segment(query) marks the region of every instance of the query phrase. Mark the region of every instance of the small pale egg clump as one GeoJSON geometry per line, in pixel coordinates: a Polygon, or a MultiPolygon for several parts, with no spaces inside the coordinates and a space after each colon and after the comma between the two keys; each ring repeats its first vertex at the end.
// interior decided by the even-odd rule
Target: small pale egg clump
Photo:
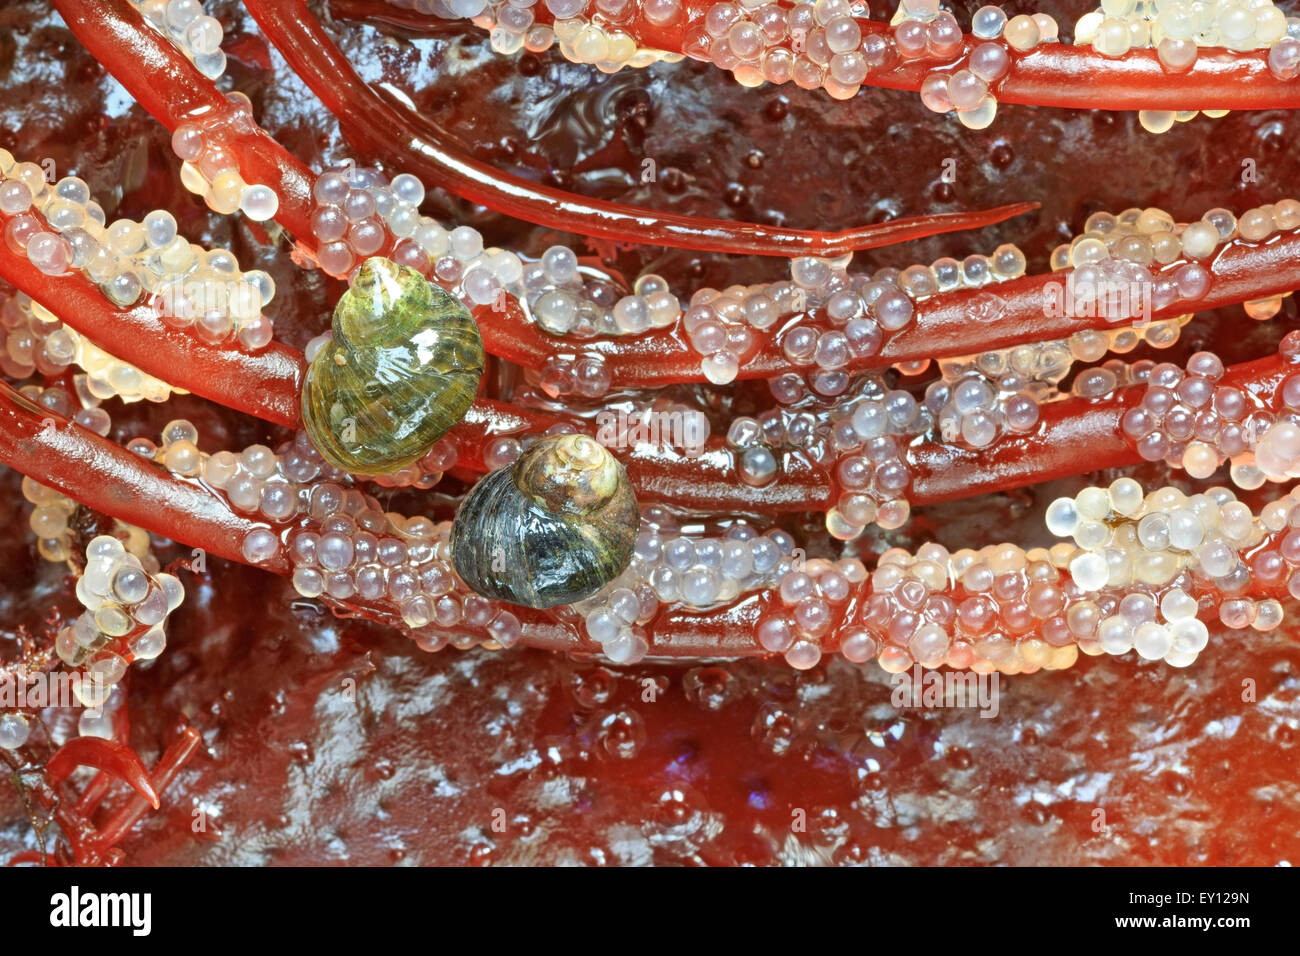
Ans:
{"type": "MultiPolygon", "coordinates": [[[[357,490],[326,482],[311,487],[306,515],[285,535],[287,554],[294,568],[291,580],[296,591],[303,596],[393,609],[408,633],[422,650],[437,651],[450,644],[462,650],[480,644],[491,649],[513,647],[522,637],[522,624],[507,605],[470,593],[454,572],[450,554],[450,522],[436,523],[422,516],[408,517],[383,510],[375,499],[357,490]]],[[[246,554],[253,547],[268,555],[274,543],[264,534],[259,541],[245,541],[246,554]]]]}
{"type": "MultiPolygon", "coordinates": [[[[954,112],[961,124],[971,129],[984,129],[991,125],[997,113],[997,91],[1014,64],[1016,57],[1032,53],[1040,44],[1059,43],[1059,27],[1051,16],[1041,13],[1016,15],[1009,19],[1001,7],[990,5],[979,8],[973,15],[971,36],[981,41],[972,46],[968,56],[954,67],[945,66],[932,72],[923,80],[920,92],[923,104],[931,111],[942,114],[954,112]]],[[[894,39],[903,57],[929,56],[946,59],[961,51],[961,31],[951,14],[924,0],[903,1],[891,22],[895,27],[894,39]]]]}
{"type": "Polygon", "coordinates": [[[781,654],[792,667],[803,671],[812,667],[821,661],[823,637],[842,631],[847,602],[869,577],[866,568],[857,558],[844,558],[833,562],[826,559],[807,560],[788,569],[782,574],[767,613],[761,617],[756,632],[757,641],[768,652],[781,654]]]}
{"type": "Polygon", "coordinates": [[[227,62],[226,56],[221,49],[223,29],[219,20],[206,14],[200,0],[128,0],[151,27],[172,42],[207,79],[217,80],[224,74],[227,62]]]}
{"type": "Polygon", "coordinates": [[[1205,646],[1209,634],[1195,618],[1200,606],[1192,594],[1199,593],[1205,580],[1226,599],[1220,606],[1220,619],[1230,627],[1246,626],[1234,622],[1235,603],[1252,583],[1252,569],[1243,555],[1261,543],[1267,532],[1266,525],[1227,489],[1218,486],[1190,496],[1170,486],[1145,495],[1139,483],[1128,477],[1118,479],[1107,488],[1089,487],[1072,498],[1059,498],[1046,509],[1047,529],[1059,537],[1072,537],[1077,546],[1067,564],[1075,586],[1099,603],[1105,595],[1122,595],[1110,614],[1098,619],[1096,637],[1102,651],[1118,655],[1135,648],[1146,659],[1163,659],[1175,666],[1188,666],[1205,646]]]}
{"type": "MultiPolygon", "coordinates": [[[[1274,77],[1286,81],[1300,75],[1300,18],[1288,17],[1269,0],[1104,0],[1100,8],[1082,16],[1075,25],[1074,44],[1089,46],[1106,57],[1118,58],[1138,49],[1155,49],[1162,70],[1174,74],[1185,73],[1195,65],[1200,49],[1217,46],[1238,52],[1267,50],[1267,66],[1274,77]]],[[[1177,111],[1139,111],[1139,119],[1144,128],[1153,133],[1164,133],[1177,122],[1185,122],[1197,116],[1198,110],[1177,111]]],[[[1216,118],[1227,114],[1228,110],[1202,110],[1207,117],[1216,118]]]]}
{"type": "MultiPolygon", "coordinates": [[[[88,185],[78,177],[66,177],[50,186],[40,165],[16,162],[10,153],[0,149],[0,212],[11,217],[5,229],[11,247],[22,252],[43,273],[56,277],[77,270],[96,283],[108,301],[121,309],[136,305],[143,297],[160,318],[176,327],[190,327],[208,343],[236,342],[248,351],[262,349],[271,340],[272,324],[263,311],[275,294],[273,279],[261,270],[241,271],[234,255],[225,249],[205,250],[178,235],[176,219],[166,210],[153,210],[139,222],[123,218],[108,224],[102,208],[91,197],[88,185]],[[31,211],[41,214],[44,224],[31,211]]],[[[75,346],[60,340],[56,348],[61,356],[73,354],[75,346]]]]}
{"type": "Polygon", "coordinates": [[[228,144],[231,132],[252,133],[258,130],[252,114],[252,104],[246,95],[236,91],[225,95],[234,108],[231,116],[218,119],[197,119],[178,125],[171,136],[172,150],[182,162],[180,173],[181,182],[187,190],[201,197],[212,211],[225,216],[240,212],[252,221],[261,222],[273,219],[279,209],[279,196],[271,186],[244,182],[235,151],[228,144]]]}
{"type": "Polygon", "coordinates": [[[1076,592],[1045,549],[1025,550],[1010,544],[952,553],[936,543],[927,543],[913,555],[896,548],[883,553],[870,577],[870,595],[858,599],[856,616],[844,622],[835,635],[844,656],[855,663],[874,659],[889,673],[901,673],[917,665],[1012,674],[1069,667],[1077,660],[1079,636],[1066,618],[1067,603],[1076,592]]]}
{"type": "Polygon", "coordinates": [[[792,458],[815,463],[830,472],[838,489],[836,504],[826,512],[826,530],[837,540],[852,540],[872,524],[891,530],[905,525],[911,511],[906,495],[912,474],[906,462],[906,446],[915,436],[929,433],[934,419],[908,390],[887,388],[881,371],[874,370],[847,376],[830,403],[809,386],[804,376],[792,371],[769,382],[773,396],[782,404],[753,416],[738,416],[731,422],[725,437],[739,482],[759,489],[774,483],[792,458]]]}
{"type": "MultiPolygon", "coordinates": [[[[1212,353],[1200,352],[1190,357],[1186,371],[1168,363],[1152,366],[1146,377],[1147,387],[1140,402],[1127,410],[1121,420],[1121,429],[1146,461],[1162,460],[1198,479],[1210,478],[1225,461],[1231,461],[1230,476],[1234,484],[1246,490],[1258,489],[1267,481],[1284,482],[1300,476],[1300,373],[1282,379],[1270,404],[1265,397],[1220,381],[1225,373],[1222,360],[1212,353]]],[[[1290,337],[1283,342],[1283,353],[1288,353],[1290,337]]]]}
{"type": "Polygon", "coordinates": [[[133,661],[155,660],[166,647],[165,620],[184,600],[184,590],[177,577],[157,571],[156,562],[151,559],[152,569],[116,537],[98,536],[87,545],[85,568],[77,583],[76,593],[85,610],[73,624],[59,632],[55,645],[56,654],[69,666],[81,670],[81,679],[73,685],[74,692],[85,706],[98,709],[133,661]]]}
{"type": "Polygon", "coordinates": [[[581,267],[576,254],[568,246],[553,246],[536,261],[524,264],[522,274],[523,300],[537,325],[550,334],[585,339],[601,336],[635,335],[674,325],[682,314],[681,304],[662,277],[648,273],[639,277],[630,294],[594,269],[581,267]]]}
{"type": "Polygon", "coordinates": [[[872,524],[887,530],[901,528],[911,514],[906,492],[913,478],[907,462],[906,448],[913,436],[930,432],[933,420],[929,410],[922,406],[909,391],[886,388],[878,374],[862,378],[857,389],[834,407],[830,420],[834,459],[829,462],[839,493],[835,506],[828,510],[825,521],[828,532],[837,540],[852,540],[872,524]]]}
{"type": "MultiPolygon", "coordinates": [[[[352,478],[324,461],[303,431],[277,449],[254,444],[239,452],[204,453],[198,449],[198,431],[190,421],[176,420],[164,427],[161,444],[139,437],[128,443],[128,450],[157,462],[177,476],[199,480],[224,496],[234,511],[267,522],[247,533],[241,543],[242,557],[253,566],[284,559],[294,567],[290,583],[303,597],[367,603],[391,611],[423,650],[437,650],[447,646],[512,647],[522,635],[521,621],[503,605],[470,593],[455,574],[450,561],[449,523],[385,512],[375,498],[350,485],[352,478]]],[[[430,488],[457,462],[455,447],[441,440],[417,464],[375,483],[430,488]]],[[[496,438],[483,453],[489,465],[508,464],[523,448],[517,440],[496,438]]]]}
{"type": "MultiPolygon", "coordinates": [[[[1181,303],[1193,306],[1207,295],[1214,281],[1209,267],[1226,243],[1264,243],[1277,234],[1300,228],[1300,200],[1287,199],[1248,210],[1239,217],[1223,207],[1208,210],[1199,221],[1178,224],[1162,208],[1130,208],[1116,215],[1106,212],[1095,213],[1086,220],[1083,232],[1053,250],[1049,261],[1054,272],[1073,267],[1073,273],[1047,307],[1078,317],[1098,315],[1118,323],[1181,303]]],[[[1260,320],[1271,318],[1280,310],[1283,295],[1248,302],[1243,305],[1248,316],[1260,320]]],[[[1145,334],[1149,343],[1160,347],[1173,343],[1153,340],[1150,329],[1145,334]]]]}
{"type": "MultiPolygon", "coordinates": [[[[53,489],[25,476],[21,485],[23,496],[35,506],[29,518],[30,527],[37,540],[39,553],[46,561],[65,562],[71,557],[72,537],[69,522],[79,506],[74,500],[53,489]]],[[[77,424],[104,437],[111,431],[111,420],[107,412],[93,398],[85,407],[80,407],[70,394],[58,387],[43,388],[34,384],[20,388],[20,393],[40,408],[64,418],[72,419],[77,424]]]]}
{"type": "MultiPolygon", "coordinates": [[[[15,379],[23,379],[35,373],[56,378],[72,365],[80,366],[86,372],[73,377],[82,407],[69,413],[79,417],[103,400],[116,396],[127,403],[143,400],[162,402],[172,395],[185,392],[149,375],[103,351],[24,294],[9,296],[0,293],[0,369],[15,379]]],[[[100,426],[87,420],[84,424],[101,434],[100,426]]]]}
{"type": "Polygon", "coordinates": [[[826,397],[841,393],[848,383],[847,368],[852,360],[877,354],[888,331],[904,328],[912,320],[913,304],[892,279],[895,270],[877,274],[880,281],[862,274],[847,273],[850,256],[838,259],[796,258],[790,262],[791,280],[718,290],[704,287],[693,295],[680,323],[693,347],[704,356],[702,368],[709,380],[722,385],[734,379],[743,361],[752,355],[761,342],[763,334],[790,316],[806,314],[809,321],[786,327],[779,342],[791,365],[807,368],[813,388],[826,397]]]}
{"type": "Polygon", "coordinates": [[[643,68],[657,62],[678,62],[683,55],[642,47],[624,28],[638,14],[652,25],[663,27],[679,22],[684,15],[680,0],[647,0],[638,6],[630,0],[542,0],[546,10],[553,18],[553,25],[537,23],[531,4],[498,0],[414,0],[394,4],[444,18],[463,18],[488,31],[491,48],[499,54],[513,54],[522,51],[541,52],[557,44],[564,57],[574,63],[591,64],[604,73],[614,73],[625,67],[643,68]]]}
{"type": "MultiPolygon", "coordinates": [[[[523,263],[521,279],[509,289],[523,304],[525,311],[544,332],[579,342],[599,337],[629,336],[674,326],[682,316],[682,306],[663,278],[653,274],[640,275],[630,293],[598,269],[580,265],[576,253],[565,245],[548,248],[538,260],[523,263]]],[[[598,351],[558,350],[545,361],[538,384],[552,399],[572,395],[590,398],[602,397],[612,384],[603,356],[598,351]]],[[[713,367],[706,362],[706,371],[713,367]]]]}
{"type": "Polygon", "coordinates": [[[617,663],[635,663],[648,652],[647,629],[663,606],[677,604],[700,612],[733,602],[742,595],[773,587],[802,560],[795,553],[793,538],[776,528],[762,535],[746,523],[737,523],[716,537],[684,533],[673,520],[650,507],[645,514],[629,566],[622,574],[593,597],[573,606],[585,622],[585,635],[601,646],[602,654],[617,663]]]}

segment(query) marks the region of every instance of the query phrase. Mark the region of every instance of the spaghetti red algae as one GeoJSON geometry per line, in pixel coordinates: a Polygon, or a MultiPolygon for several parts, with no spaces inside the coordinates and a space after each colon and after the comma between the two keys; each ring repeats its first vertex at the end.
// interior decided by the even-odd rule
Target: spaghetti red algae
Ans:
{"type": "MultiPolygon", "coordinates": [[[[1300,474],[1300,335],[1292,292],[1300,278],[1300,162],[1293,153],[1300,27],[1286,3],[1197,25],[1178,12],[959,6],[628,2],[217,3],[61,0],[0,10],[0,344],[4,606],[0,675],[52,692],[0,710],[0,851],[10,863],[111,864],[1278,864],[1297,858],[1299,510],[1288,483],[1300,474]],[[433,370],[483,373],[449,421],[415,431],[411,451],[361,413],[322,436],[310,395],[330,365],[383,377],[349,336],[431,295],[447,329],[478,328],[433,370]],[[604,462],[584,434],[609,450],[603,474],[639,504],[639,524],[582,534],[602,578],[554,607],[521,574],[548,545],[499,524],[525,505],[501,472],[573,516],[589,491],[529,465],[554,446],[569,469],[604,462]],[[494,482],[507,503],[479,512],[474,534],[519,541],[519,555],[458,573],[455,516],[470,490],[494,482]],[[365,469],[368,440],[399,464],[365,469]]],[[[345,374],[322,409],[353,400],[345,374]]]]}

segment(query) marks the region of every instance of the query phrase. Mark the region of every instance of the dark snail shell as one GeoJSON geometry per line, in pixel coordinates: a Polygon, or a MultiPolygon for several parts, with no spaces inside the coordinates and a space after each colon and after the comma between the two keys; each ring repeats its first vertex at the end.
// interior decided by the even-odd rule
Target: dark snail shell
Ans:
{"type": "Polygon", "coordinates": [[[453,567],[468,586],[482,596],[542,609],[588,598],[623,572],[630,560],[639,525],[638,506],[622,465],[600,444],[587,436],[564,434],[541,439],[525,451],[515,463],[490,473],[474,487],[457,511],[450,538],[453,567]]]}
{"type": "Polygon", "coordinates": [[[466,413],[476,395],[485,360],[481,337],[469,311],[457,298],[424,278],[419,272],[378,256],[365,260],[353,284],[340,299],[333,313],[333,339],[310,364],[301,395],[303,425],[315,446],[329,463],[356,474],[390,474],[418,460],[466,413]]]}

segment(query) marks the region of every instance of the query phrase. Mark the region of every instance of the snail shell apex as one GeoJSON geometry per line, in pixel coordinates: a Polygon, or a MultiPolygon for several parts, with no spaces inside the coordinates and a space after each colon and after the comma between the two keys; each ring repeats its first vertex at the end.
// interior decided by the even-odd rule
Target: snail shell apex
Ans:
{"type": "Polygon", "coordinates": [[[476,395],[485,362],[482,340],[469,310],[454,296],[429,281],[417,271],[379,256],[364,261],[353,283],[336,304],[332,320],[333,341],[318,353],[307,371],[301,397],[303,424],[314,445],[328,462],[355,474],[390,474],[418,460],[466,413],[476,395]]]}
{"type": "Polygon", "coordinates": [[[539,439],[513,464],[490,473],[475,486],[457,511],[450,538],[452,563],[465,584],[482,596],[537,608],[573,603],[591,596],[619,575],[630,561],[639,526],[639,510],[624,468],[601,444],[586,436],[568,434],[539,439]]]}

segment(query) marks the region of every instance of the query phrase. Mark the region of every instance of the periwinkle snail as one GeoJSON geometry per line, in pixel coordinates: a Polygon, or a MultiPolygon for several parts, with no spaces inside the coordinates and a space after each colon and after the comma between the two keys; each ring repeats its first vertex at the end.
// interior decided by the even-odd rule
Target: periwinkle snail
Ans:
{"type": "Polygon", "coordinates": [[[333,341],[320,351],[309,367],[301,396],[303,424],[314,445],[331,464],[356,474],[377,475],[392,473],[418,460],[466,413],[476,394],[485,363],[482,340],[469,310],[456,298],[416,271],[379,256],[364,261],[351,287],[340,298],[332,318],[333,341]]]}
{"type": "Polygon", "coordinates": [[[526,450],[515,463],[488,474],[471,491],[458,509],[451,533],[451,558],[456,571],[469,587],[483,596],[541,609],[586,599],[619,575],[629,563],[639,526],[639,509],[623,466],[598,442],[584,435],[565,434],[542,438],[526,450]]]}

